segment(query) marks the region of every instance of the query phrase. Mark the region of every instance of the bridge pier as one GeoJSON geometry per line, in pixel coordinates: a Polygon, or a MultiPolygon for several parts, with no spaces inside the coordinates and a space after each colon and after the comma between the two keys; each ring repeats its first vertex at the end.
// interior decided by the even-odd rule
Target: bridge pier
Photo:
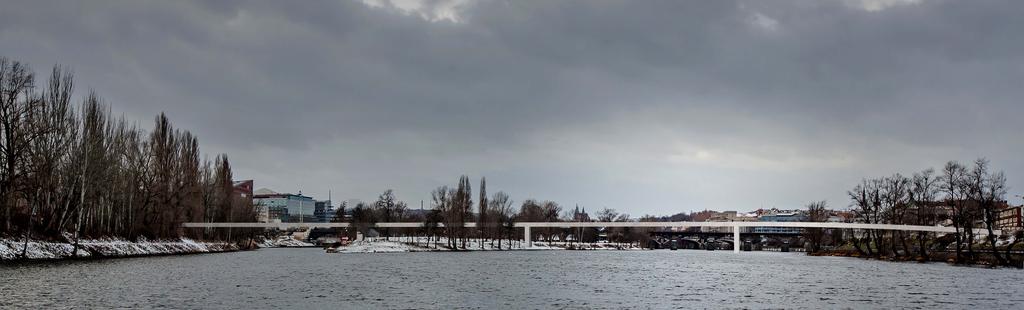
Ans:
{"type": "Polygon", "coordinates": [[[526,247],[528,248],[532,248],[531,228],[530,226],[524,226],[524,235],[526,243],[526,247]]]}
{"type": "Polygon", "coordinates": [[[733,235],[734,253],[739,253],[740,251],[741,244],[740,235],[740,228],[737,224],[737,226],[733,226],[733,235]]]}

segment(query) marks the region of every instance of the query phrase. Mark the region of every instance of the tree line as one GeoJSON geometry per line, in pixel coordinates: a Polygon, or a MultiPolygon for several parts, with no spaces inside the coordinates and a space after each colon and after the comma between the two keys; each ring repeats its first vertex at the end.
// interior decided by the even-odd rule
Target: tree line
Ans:
{"type": "Polygon", "coordinates": [[[239,240],[253,232],[240,230],[180,231],[182,222],[255,222],[256,215],[250,201],[234,194],[231,167],[227,155],[218,155],[212,160],[200,156],[197,137],[189,131],[175,128],[163,112],[156,117],[151,131],[145,131],[134,122],[116,116],[97,94],[91,91],[78,104],[73,103],[74,81],[72,73],[64,67],[54,66],[47,80],[37,85],[37,76],[26,64],[0,57],[0,235],[45,238],[77,240],[81,237],[110,237],[163,239],[187,237],[239,240]]]}
{"type": "MultiPolygon", "coordinates": [[[[803,230],[804,243],[809,253],[821,253],[828,244],[833,248],[848,245],[861,256],[927,260],[944,257],[947,246],[953,244],[953,260],[959,263],[989,261],[993,264],[1019,266],[1020,255],[1012,256],[1012,250],[1024,237],[1021,231],[1003,233],[1017,234],[1013,244],[999,245],[996,233],[1000,210],[1006,207],[1006,176],[1001,172],[992,170],[987,159],[978,159],[969,166],[950,160],[939,174],[933,169],[926,169],[907,177],[901,174],[864,180],[848,192],[851,202],[853,218],[848,220],[862,223],[933,226],[940,225],[956,227],[956,234],[942,234],[876,230],[859,230],[851,232],[838,229],[807,228],[803,230]],[[976,236],[976,228],[987,232],[982,236],[976,236]],[[980,237],[984,244],[977,244],[980,237]]],[[[508,194],[500,191],[488,197],[486,179],[481,177],[477,199],[474,203],[470,179],[462,175],[454,186],[440,186],[431,192],[431,208],[424,213],[409,213],[405,203],[397,201],[392,190],[387,190],[372,204],[360,203],[352,212],[352,224],[365,232],[377,222],[423,222],[422,227],[402,233],[428,236],[430,240],[446,240],[445,246],[452,249],[465,249],[472,238],[490,241],[493,247],[500,248],[522,239],[522,230],[515,228],[515,222],[652,222],[693,220],[694,214],[679,213],[671,216],[634,218],[607,208],[600,210],[593,217],[583,209],[564,210],[558,203],[525,198],[516,210],[508,194]],[[476,223],[475,227],[465,227],[465,223],[476,223]]],[[[644,244],[649,241],[650,228],[621,227],[593,228],[571,228],[535,227],[531,238],[536,241],[595,242],[601,233],[607,241],[644,244]]],[[[808,204],[806,214],[807,221],[826,222],[834,215],[824,200],[808,204]]],[[[385,237],[391,237],[389,229],[381,229],[385,237]]],[[[342,207],[337,218],[341,218],[345,211],[342,207]]]]}
{"type": "MultiPolygon", "coordinates": [[[[999,211],[1008,206],[1005,197],[1007,193],[1006,178],[1002,171],[992,171],[988,159],[979,159],[968,165],[955,161],[948,161],[939,173],[930,168],[907,176],[898,173],[891,176],[864,180],[848,192],[857,222],[879,224],[934,225],[953,226],[956,233],[941,236],[926,232],[911,233],[900,231],[865,230],[849,239],[853,247],[860,255],[870,257],[916,257],[920,260],[928,260],[932,255],[944,253],[949,245],[953,246],[953,260],[957,263],[974,263],[982,261],[997,265],[1021,265],[1011,257],[1011,251],[1024,237],[1020,231],[1003,233],[1016,234],[1015,243],[997,247],[999,211]],[[975,229],[982,229],[983,235],[977,237],[975,229]]],[[[820,211],[820,207],[812,205],[810,209],[812,214],[820,211]]]]}
{"type": "MultiPolygon", "coordinates": [[[[474,196],[470,177],[462,175],[454,186],[442,185],[431,191],[430,209],[419,212],[410,212],[406,203],[398,201],[393,190],[387,189],[372,203],[357,202],[354,207],[343,203],[335,210],[335,222],[348,221],[353,228],[350,233],[360,232],[366,234],[374,229],[386,239],[394,238],[397,231],[404,236],[418,235],[432,242],[446,241],[444,246],[451,249],[467,249],[472,238],[481,249],[487,244],[496,249],[513,248],[523,237],[522,230],[515,227],[515,222],[549,222],[636,221],[627,214],[621,214],[613,209],[603,208],[594,219],[578,207],[571,211],[564,210],[557,202],[526,199],[516,208],[513,201],[507,193],[499,191],[488,196],[486,178],[480,178],[478,193],[474,196]],[[422,222],[421,227],[413,229],[373,228],[379,222],[422,222]],[[476,227],[465,227],[467,223],[473,223],[476,227]]],[[[535,241],[548,241],[597,242],[598,228],[564,228],[544,227],[535,228],[531,237],[535,241]]],[[[605,228],[608,241],[640,244],[648,239],[646,228],[605,228]]],[[[639,221],[663,221],[668,219],[649,216],[644,216],[639,221]]]]}

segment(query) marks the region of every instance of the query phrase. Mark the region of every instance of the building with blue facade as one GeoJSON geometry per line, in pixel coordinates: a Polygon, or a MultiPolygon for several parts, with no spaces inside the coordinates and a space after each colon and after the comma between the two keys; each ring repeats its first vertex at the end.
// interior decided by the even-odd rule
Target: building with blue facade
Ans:
{"type": "Polygon", "coordinates": [[[306,196],[300,194],[278,193],[266,189],[262,189],[253,195],[253,203],[258,209],[259,217],[261,221],[272,222],[318,222],[316,211],[316,204],[312,197],[306,196]]]}
{"type": "Polygon", "coordinates": [[[324,200],[320,201],[316,201],[314,211],[315,216],[318,222],[333,222],[335,218],[335,210],[332,204],[331,200],[324,200]]]}
{"type": "MultiPolygon", "coordinates": [[[[799,212],[780,212],[778,213],[769,213],[759,216],[758,221],[765,222],[802,222],[807,220],[807,216],[799,212]]],[[[802,228],[792,227],[754,227],[752,232],[756,233],[773,234],[800,234],[803,232],[802,228]]]]}

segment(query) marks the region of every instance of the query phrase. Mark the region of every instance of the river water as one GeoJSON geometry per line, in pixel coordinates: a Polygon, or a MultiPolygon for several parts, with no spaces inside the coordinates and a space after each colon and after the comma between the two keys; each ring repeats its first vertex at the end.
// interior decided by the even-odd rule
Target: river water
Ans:
{"type": "Polygon", "coordinates": [[[326,254],[319,249],[266,249],[255,251],[197,255],[38,263],[0,266],[0,307],[29,309],[74,308],[245,308],[344,308],[355,309],[382,308],[582,308],[942,308],[959,309],[976,308],[1019,309],[1024,305],[1024,271],[1013,269],[987,269],[933,264],[899,263],[835,257],[810,257],[795,253],[708,251],[517,251],[513,252],[326,254]]]}

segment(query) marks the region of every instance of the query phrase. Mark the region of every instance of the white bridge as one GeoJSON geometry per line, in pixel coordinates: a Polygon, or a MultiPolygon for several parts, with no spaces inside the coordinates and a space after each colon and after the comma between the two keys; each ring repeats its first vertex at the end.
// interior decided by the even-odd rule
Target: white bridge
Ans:
{"type": "MultiPolygon", "coordinates": [[[[740,228],[747,227],[784,227],[807,228],[852,229],[889,230],[946,233],[954,233],[958,231],[954,227],[909,225],[852,223],[818,222],[516,222],[513,226],[523,228],[528,248],[532,246],[531,233],[531,228],[566,228],[589,227],[597,228],[606,227],[666,228],[713,227],[731,227],[733,234],[734,252],[740,252],[740,228]]],[[[275,228],[279,229],[300,228],[346,228],[354,225],[350,223],[270,223],[240,222],[236,223],[224,222],[209,223],[203,222],[192,222],[181,225],[186,228],[275,228]]],[[[371,225],[380,228],[416,228],[425,227],[423,222],[384,222],[371,225]]],[[[987,230],[975,228],[975,234],[987,234],[987,230]]],[[[465,227],[477,227],[476,223],[464,223],[465,227]]],[[[994,234],[1001,235],[1000,230],[994,230],[994,234]]],[[[438,227],[444,227],[443,223],[439,223],[438,227]]]]}

